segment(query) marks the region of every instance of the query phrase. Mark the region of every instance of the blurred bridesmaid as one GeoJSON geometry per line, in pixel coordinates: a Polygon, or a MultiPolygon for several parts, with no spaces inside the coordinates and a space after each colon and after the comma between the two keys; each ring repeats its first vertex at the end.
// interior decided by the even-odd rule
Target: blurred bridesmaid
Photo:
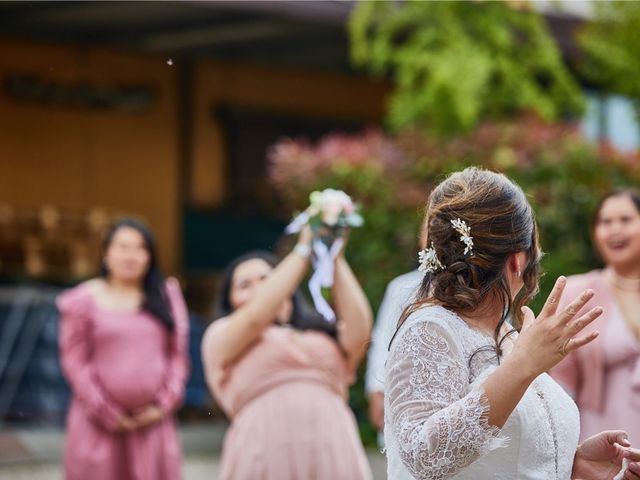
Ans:
{"type": "Polygon", "coordinates": [[[157,266],[154,237],[147,226],[135,219],[122,219],[110,227],[104,241],[104,263],[101,277],[89,280],[59,296],[61,361],[65,376],[71,386],[72,400],[67,419],[67,436],[64,458],[65,479],[70,480],[174,480],[181,478],[181,456],[174,415],[182,400],[188,372],[188,314],[178,282],[172,278],[165,281],[157,266]]]}
{"type": "Polygon", "coordinates": [[[355,378],[355,371],[365,351],[371,330],[372,314],[367,300],[343,254],[337,256],[332,294],[338,320],[337,325],[327,322],[305,304],[297,288],[308,270],[311,234],[304,229],[294,250],[277,265],[273,255],[254,251],[233,261],[223,278],[217,311],[218,318],[205,333],[202,349],[207,381],[212,392],[232,422],[225,438],[219,474],[219,480],[358,480],[371,478],[371,472],[359,436],[355,418],[347,403],[348,388],[355,378]]]}
{"type": "Polygon", "coordinates": [[[601,199],[596,211],[592,228],[592,238],[599,253],[605,264],[605,268],[569,277],[560,307],[564,307],[575,293],[587,288],[596,292],[591,301],[584,306],[585,311],[595,305],[601,305],[604,311],[601,317],[584,330],[598,330],[601,334],[595,341],[581,349],[571,353],[551,371],[552,376],[567,389],[576,401],[581,413],[581,438],[585,438],[604,429],[623,429],[627,431],[629,441],[635,446],[640,443],[640,205],[640,193],[633,190],[622,190],[609,193],[601,199]]]}

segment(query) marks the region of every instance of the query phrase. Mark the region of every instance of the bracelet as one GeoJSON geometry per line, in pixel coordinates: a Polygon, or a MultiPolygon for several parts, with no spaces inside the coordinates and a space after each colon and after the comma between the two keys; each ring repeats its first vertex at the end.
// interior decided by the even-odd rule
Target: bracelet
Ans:
{"type": "Polygon", "coordinates": [[[308,245],[300,243],[297,243],[293,249],[293,253],[294,252],[304,258],[309,258],[309,257],[311,253],[311,247],[308,245]]]}

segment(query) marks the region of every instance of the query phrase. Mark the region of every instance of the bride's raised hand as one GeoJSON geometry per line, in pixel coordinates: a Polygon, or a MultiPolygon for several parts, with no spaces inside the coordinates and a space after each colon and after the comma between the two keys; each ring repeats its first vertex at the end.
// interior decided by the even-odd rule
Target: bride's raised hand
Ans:
{"type": "Polygon", "coordinates": [[[537,318],[527,306],[522,309],[524,316],[523,326],[513,352],[519,360],[520,364],[528,372],[535,375],[545,372],[557,364],[568,354],[592,341],[598,336],[598,332],[592,332],[587,335],[579,336],[580,332],[589,324],[602,314],[602,307],[596,306],[577,318],[577,314],[594,295],[593,290],[585,290],[566,307],[558,312],[559,301],[566,285],[566,278],[561,276],[557,280],[542,309],[537,318]]]}

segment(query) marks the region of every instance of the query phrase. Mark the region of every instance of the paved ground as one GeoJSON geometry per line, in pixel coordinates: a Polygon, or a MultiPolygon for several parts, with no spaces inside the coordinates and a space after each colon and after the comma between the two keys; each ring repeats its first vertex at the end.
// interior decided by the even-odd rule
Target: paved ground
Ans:
{"type": "MultiPolygon", "coordinates": [[[[41,464],[28,464],[8,466],[0,466],[0,479],[5,480],[59,480],[63,479],[61,467],[58,463],[45,463],[41,464]]],[[[216,461],[209,458],[189,455],[185,460],[184,469],[185,480],[192,480],[216,479],[216,461]]]]}
{"type": "MultiPolygon", "coordinates": [[[[64,432],[56,429],[32,429],[30,430],[5,430],[0,433],[0,480],[58,480],[63,478],[59,460],[64,440],[64,432]]],[[[200,423],[184,425],[180,428],[185,458],[184,467],[184,480],[211,480],[216,478],[220,449],[224,432],[224,424],[220,423],[205,424],[200,423]]],[[[376,480],[386,479],[384,456],[375,450],[370,450],[368,456],[376,480]]]]}

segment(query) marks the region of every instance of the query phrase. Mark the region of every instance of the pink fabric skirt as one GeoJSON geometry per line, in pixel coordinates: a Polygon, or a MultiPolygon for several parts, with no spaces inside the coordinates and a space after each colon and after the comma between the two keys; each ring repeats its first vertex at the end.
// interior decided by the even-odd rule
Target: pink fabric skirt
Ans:
{"type": "Polygon", "coordinates": [[[67,434],[64,458],[65,480],[178,480],[182,478],[181,465],[181,453],[174,419],[169,417],[160,422],[132,433],[116,433],[108,432],[88,418],[81,407],[73,402],[67,420],[67,434]]]}
{"type": "Polygon", "coordinates": [[[257,397],[244,406],[234,419],[225,437],[219,476],[219,480],[358,480],[371,479],[372,475],[359,437],[355,418],[344,399],[320,383],[310,381],[282,384],[257,397]]]}

